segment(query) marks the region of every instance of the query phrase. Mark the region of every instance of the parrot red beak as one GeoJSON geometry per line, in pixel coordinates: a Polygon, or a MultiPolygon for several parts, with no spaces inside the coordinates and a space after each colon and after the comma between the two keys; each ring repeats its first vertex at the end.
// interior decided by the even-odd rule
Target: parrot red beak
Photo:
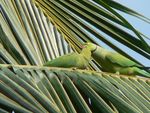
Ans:
{"type": "Polygon", "coordinates": [[[81,45],[81,49],[85,48],[84,44],[82,47],[81,45]]]}

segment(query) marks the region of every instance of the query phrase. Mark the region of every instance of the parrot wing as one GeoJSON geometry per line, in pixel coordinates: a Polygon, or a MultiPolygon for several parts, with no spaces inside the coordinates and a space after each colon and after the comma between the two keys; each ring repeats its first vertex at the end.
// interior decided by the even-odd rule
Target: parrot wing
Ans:
{"type": "Polygon", "coordinates": [[[81,54],[75,53],[71,53],[63,56],[61,56],[53,60],[49,61],[48,62],[44,64],[44,66],[59,67],[69,68],[70,67],[78,67],[78,62],[82,62],[80,61],[79,61],[81,56],[79,55],[81,54]]]}
{"type": "Polygon", "coordinates": [[[110,61],[110,62],[118,65],[124,67],[135,67],[133,66],[137,67],[141,67],[142,66],[129,59],[125,57],[118,53],[110,52],[112,53],[108,53],[105,58],[106,58],[106,60],[110,61]]]}
{"type": "Polygon", "coordinates": [[[59,67],[63,67],[64,66],[65,67],[69,65],[70,63],[74,63],[74,60],[71,60],[75,57],[73,56],[76,56],[76,53],[72,53],[62,56],[59,57],[45,63],[44,66],[48,66],[59,67]]]}

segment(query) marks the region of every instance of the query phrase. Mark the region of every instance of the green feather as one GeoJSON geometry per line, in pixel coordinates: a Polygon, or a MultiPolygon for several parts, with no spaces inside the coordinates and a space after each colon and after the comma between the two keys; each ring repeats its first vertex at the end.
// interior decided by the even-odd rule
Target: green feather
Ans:
{"type": "Polygon", "coordinates": [[[134,66],[141,67],[140,65],[129,59],[125,57],[118,53],[112,52],[108,52],[108,54],[106,56],[106,60],[111,61],[109,62],[114,63],[120,66],[125,67],[130,67],[134,66]]]}
{"type": "Polygon", "coordinates": [[[84,62],[86,62],[82,55],[81,55],[77,53],[73,53],[69,54],[66,55],[62,56],[61,56],[55,59],[44,64],[44,66],[57,67],[65,67],[63,68],[77,67],[83,69],[81,68],[86,68],[87,64],[84,62]]]}
{"type": "Polygon", "coordinates": [[[95,46],[97,45],[91,43],[91,44],[88,43],[89,46],[91,46],[91,45],[97,49],[93,49],[94,51],[93,53],[92,51],[92,56],[101,66],[103,70],[103,71],[115,73],[118,72],[121,74],[132,75],[138,75],[146,77],[150,77],[150,73],[149,73],[144,70],[140,69],[141,66],[142,68],[142,66],[127,58],[116,52],[109,51],[99,46],[95,46]]]}
{"type": "Polygon", "coordinates": [[[84,69],[88,67],[90,59],[91,59],[91,48],[88,46],[89,47],[85,46],[83,50],[82,50],[80,54],[78,53],[72,53],[62,56],[59,57],[53,60],[49,61],[48,62],[44,64],[44,66],[57,67],[62,67],[66,68],[75,67],[80,69],[84,69]]]}

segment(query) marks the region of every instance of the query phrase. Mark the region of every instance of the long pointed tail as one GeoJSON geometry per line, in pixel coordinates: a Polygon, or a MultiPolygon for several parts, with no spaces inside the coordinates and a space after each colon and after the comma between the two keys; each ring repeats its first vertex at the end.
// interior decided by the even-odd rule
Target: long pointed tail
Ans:
{"type": "Polygon", "coordinates": [[[150,70],[150,67],[137,67],[143,70],[150,70]]]}
{"type": "Polygon", "coordinates": [[[138,69],[137,72],[138,75],[141,76],[150,78],[150,73],[144,70],[138,69]]]}

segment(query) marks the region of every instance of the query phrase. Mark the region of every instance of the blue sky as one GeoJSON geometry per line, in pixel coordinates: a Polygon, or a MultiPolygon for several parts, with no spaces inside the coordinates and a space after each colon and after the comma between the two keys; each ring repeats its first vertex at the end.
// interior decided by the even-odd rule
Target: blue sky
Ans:
{"type": "MultiPolygon", "coordinates": [[[[127,47],[121,43],[120,43],[109,36],[103,32],[96,28],[90,24],[89,23],[89,27],[91,25],[92,28],[96,30],[103,36],[107,38],[107,40],[108,40],[113,44],[118,47],[125,52],[134,58],[145,66],[148,67],[150,67],[150,59],[148,59],[144,57],[136,52],[127,47]]],[[[145,16],[150,19],[150,12],[149,14],[150,8],[150,0],[114,0],[116,1],[139,13],[145,16]]],[[[139,19],[130,15],[128,15],[122,12],[119,12],[122,16],[128,20],[130,24],[132,24],[136,29],[144,34],[148,37],[150,38],[150,24],[147,23],[142,20],[139,19]]],[[[97,42],[98,43],[103,47],[107,49],[112,51],[112,49],[107,45],[101,41],[96,39],[95,37],[95,39],[97,42]]],[[[120,26],[118,26],[133,34],[134,36],[135,34],[133,32],[126,29],[120,26]]],[[[87,33],[93,37],[95,36],[93,35],[91,35],[93,34],[87,32],[87,33]]],[[[147,41],[150,46],[150,40],[147,40],[147,41]]],[[[88,23],[83,20],[81,21],[85,22],[87,25],[88,23]]],[[[86,32],[86,30],[84,31],[86,32]]]]}
{"type": "MultiPolygon", "coordinates": [[[[150,18],[150,0],[115,0],[120,3],[121,3],[130,8],[133,9],[141,14],[142,14],[147,17],[150,18]]],[[[148,36],[149,38],[150,36],[150,24],[148,24],[140,20],[130,16],[125,15],[130,22],[137,28],[142,32],[148,36]]]]}
{"type": "MultiPolygon", "coordinates": [[[[134,10],[147,17],[150,18],[150,0],[114,0],[116,1],[122,4],[123,4],[128,7],[134,10]]],[[[144,22],[139,19],[136,18],[132,16],[127,15],[123,13],[123,16],[136,28],[150,38],[150,24],[148,24],[144,22]]],[[[130,50],[127,50],[130,55],[131,55],[146,66],[150,66],[150,61],[149,59],[145,59],[141,56],[137,54],[130,50]]],[[[126,49],[124,46],[123,49],[126,49]]],[[[148,41],[149,42],[150,44],[150,41],[148,41]]]]}

